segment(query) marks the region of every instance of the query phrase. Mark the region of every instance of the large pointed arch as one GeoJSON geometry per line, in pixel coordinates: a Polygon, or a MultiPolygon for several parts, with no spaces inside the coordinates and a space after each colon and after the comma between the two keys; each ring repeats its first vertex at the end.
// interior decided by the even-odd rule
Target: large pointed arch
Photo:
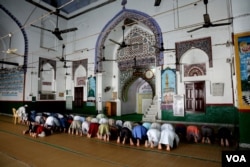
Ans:
{"type": "MultiPolygon", "coordinates": [[[[142,23],[148,27],[153,33],[155,37],[157,45],[163,42],[162,35],[160,27],[156,21],[150,16],[142,12],[135,10],[134,10],[123,8],[120,12],[115,15],[104,27],[101,32],[96,43],[95,58],[95,63],[96,61],[97,63],[98,57],[102,57],[104,56],[102,51],[104,44],[107,39],[108,36],[112,29],[114,29],[117,25],[123,21],[128,18],[142,23]]],[[[159,52],[157,56],[157,65],[162,65],[163,61],[162,62],[163,57],[163,53],[161,52],[159,52]]],[[[97,65],[101,65],[99,64],[101,63],[97,64],[96,62],[95,66],[95,69],[97,69],[97,65]]]]}

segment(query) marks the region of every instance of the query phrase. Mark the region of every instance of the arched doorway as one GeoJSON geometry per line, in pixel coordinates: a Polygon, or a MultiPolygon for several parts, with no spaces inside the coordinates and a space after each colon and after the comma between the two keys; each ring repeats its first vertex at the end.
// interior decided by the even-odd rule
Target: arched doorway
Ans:
{"type": "MultiPolygon", "coordinates": [[[[98,39],[96,46],[96,62],[95,69],[96,73],[102,73],[101,75],[97,75],[97,83],[101,83],[101,87],[98,86],[96,93],[102,100],[97,102],[97,110],[101,112],[103,104],[108,101],[120,101],[116,104],[126,103],[126,96],[131,85],[138,78],[143,78],[148,82],[152,90],[153,97],[155,94],[155,67],[162,65],[163,53],[158,51],[155,45],[159,46],[162,42],[162,37],[160,28],[154,19],[142,12],[123,8],[123,10],[116,15],[104,28],[98,39]],[[152,77],[147,78],[147,73],[151,73],[152,77]],[[117,99],[112,98],[114,93],[117,95],[117,99]],[[126,46],[119,45],[124,42],[126,46]],[[105,91],[108,86],[109,91],[105,91]]],[[[135,103],[129,112],[135,112],[136,104],[135,103]]],[[[117,106],[117,110],[123,110],[121,105],[117,106]]],[[[123,111],[117,111],[117,113],[123,114],[123,111]]]]}
{"type": "Polygon", "coordinates": [[[124,114],[131,114],[135,113],[140,114],[144,114],[145,110],[149,107],[152,102],[153,95],[153,91],[151,86],[147,81],[140,77],[139,77],[132,82],[128,88],[126,97],[127,96],[126,100],[123,101],[122,99],[121,104],[121,113],[124,114]]]}
{"type": "Polygon", "coordinates": [[[207,86],[205,82],[209,80],[208,75],[209,77],[208,71],[209,73],[209,58],[207,54],[203,50],[193,47],[190,49],[182,55],[180,62],[182,64],[180,69],[183,79],[182,79],[184,84],[185,92],[185,108],[186,112],[190,112],[203,113],[205,112],[206,100],[207,93],[206,88],[208,85],[207,86]]]}
{"type": "Polygon", "coordinates": [[[87,74],[86,70],[82,65],[78,65],[74,70],[75,71],[74,74],[74,102],[75,102],[74,106],[80,108],[83,106],[84,97],[88,96],[87,95],[87,85],[86,87],[87,74]]]}

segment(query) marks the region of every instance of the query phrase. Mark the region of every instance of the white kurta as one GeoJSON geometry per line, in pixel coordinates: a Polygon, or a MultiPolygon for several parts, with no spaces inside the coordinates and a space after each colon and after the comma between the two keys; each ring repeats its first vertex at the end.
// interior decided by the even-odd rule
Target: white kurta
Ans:
{"type": "Polygon", "coordinates": [[[73,120],[76,120],[81,122],[85,121],[85,117],[84,117],[77,115],[73,117],[73,120]]]}
{"type": "Polygon", "coordinates": [[[176,142],[177,146],[179,142],[179,138],[178,136],[174,131],[167,128],[161,131],[161,135],[159,143],[161,144],[165,144],[165,145],[167,144],[171,146],[169,147],[173,147],[174,145],[174,140],[176,140],[176,142]]]}
{"type": "Polygon", "coordinates": [[[91,124],[87,121],[83,121],[85,122],[82,122],[82,130],[83,134],[87,134],[87,133],[89,130],[89,124],[91,124]]]}
{"type": "Polygon", "coordinates": [[[24,106],[20,106],[22,107],[19,107],[17,111],[16,111],[18,116],[20,117],[22,121],[25,121],[29,118],[27,117],[28,115],[26,112],[26,110],[24,106]]]}
{"type": "Polygon", "coordinates": [[[48,116],[45,122],[45,125],[48,126],[55,126],[54,117],[53,116],[49,116],[49,118],[48,116]]]}
{"type": "Polygon", "coordinates": [[[160,138],[161,133],[159,129],[154,129],[152,128],[147,131],[148,142],[153,142],[153,145],[156,146],[158,145],[160,138]]]}
{"type": "Polygon", "coordinates": [[[166,129],[170,129],[170,130],[174,131],[174,128],[172,124],[165,123],[161,125],[161,131],[166,129]]]}
{"type": "Polygon", "coordinates": [[[132,131],[132,122],[130,121],[126,121],[123,123],[123,127],[125,127],[132,131]]]}
{"type": "Polygon", "coordinates": [[[42,116],[41,115],[37,115],[35,118],[35,122],[40,124],[44,124],[44,121],[42,116]]]}
{"type": "Polygon", "coordinates": [[[152,129],[156,129],[161,130],[161,124],[156,122],[152,123],[150,128],[152,129]]]}

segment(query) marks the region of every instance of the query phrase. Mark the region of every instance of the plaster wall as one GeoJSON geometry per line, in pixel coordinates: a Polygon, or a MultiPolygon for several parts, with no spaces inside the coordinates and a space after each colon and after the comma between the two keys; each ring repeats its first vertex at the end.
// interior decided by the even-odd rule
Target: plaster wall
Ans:
{"type": "MultiPolygon", "coordinates": [[[[213,47],[213,59],[214,67],[208,70],[210,74],[208,80],[215,82],[225,81],[225,90],[231,89],[229,68],[225,60],[229,57],[235,56],[233,48],[222,45],[214,46],[217,44],[221,44],[231,40],[231,33],[244,32],[250,30],[248,6],[250,2],[247,0],[231,0],[209,1],[208,7],[208,11],[212,20],[218,20],[230,17],[234,17],[233,27],[229,26],[203,29],[190,34],[185,32],[203,23],[203,16],[205,9],[203,2],[190,0],[188,1],[171,1],[173,0],[162,1],[159,7],[153,6],[153,2],[146,3],[142,0],[134,0],[127,3],[126,8],[141,11],[153,17],[161,27],[164,43],[166,48],[174,48],[176,42],[195,39],[204,37],[211,36],[213,47]]],[[[103,28],[122,8],[120,0],[90,12],[68,21],[63,19],[59,19],[59,27],[62,28],[77,26],[79,30],[75,33],[64,34],[64,41],[58,41],[49,35],[45,36],[51,46],[51,49],[41,47],[40,34],[40,30],[29,26],[29,24],[41,25],[41,19],[48,19],[50,23],[55,23],[56,17],[53,15],[48,15],[48,12],[35,7],[24,0],[14,1],[16,0],[1,0],[1,4],[9,10],[24,25],[28,35],[29,41],[29,47],[28,64],[36,66],[40,56],[54,59],[62,54],[60,45],[67,42],[66,53],[69,59],[81,59],[88,58],[90,63],[95,61],[95,46],[97,38],[103,28]],[[78,52],[87,47],[90,51],[78,52]]],[[[1,27],[1,36],[5,35],[8,31],[15,32],[13,44],[22,54],[23,50],[23,41],[17,26],[1,11],[1,20],[9,24],[8,28],[2,24],[1,27]]],[[[26,95],[25,100],[31,100],[30,93],[37,95],[38,84],[34,84],[38,78],[34,73],[38,69],[28,69],[26,80],[31,82],[26,82],[26,95]],[[32,83],[32,90],[29,89],[32,83]]],[[[223,98],[213,97],[209,95],[207,99],[209,103],[232,103],[232,95],[227,91],[223,98]]],[[[112,77],[114,73],[113,69],[115,64],[106,69],[109,73],[103,82],[110,85],[110,81],[112,81],[111,85],[116,88],[118,82],[112,77]]],[[[58,72],[57,84],[60,84],[65,81],[64,73],[64,69],[56,71],[58,72]]],[[[169,53],[164,53],[165,58],[164,62],[168,63],[174,60],[174,52],[171,58],[168,57],[169,53]]],[[[66,87],[72,87],[72,81],[66,78],[66,87]]],[[[16,58],[13,60],[22,64],[22,58],[16,58]]],[[[60,92],[64,91],[62,86],[56,85],[60,92]]],[[[114,57],[114,52],[113,51],[107,56],[114,57]]],[[[179,85],[178,90],[183,91],[183,86],[179,85]]],[[[94,71],[89,71],[88,75],[94,75],[94,71]]],[[[0,40],[6,42],[4,38],[0,40]]],[[[115,34],[120,36],[120,33],[115,34]]],[[[58,66],[61,66],[59,61],[58,66]]],[[[93,68],[94,65],[89,65],[93,68]]],[[[6,47],[1,49],[6,49],[6,47]]]]}

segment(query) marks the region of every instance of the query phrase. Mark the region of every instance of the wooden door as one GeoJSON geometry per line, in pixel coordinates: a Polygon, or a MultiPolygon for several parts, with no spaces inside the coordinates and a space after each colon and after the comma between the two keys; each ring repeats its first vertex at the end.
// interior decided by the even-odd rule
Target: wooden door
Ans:
{"type": "Polygon", "coordinates": [[[185,105],[186,111],[201,112],[205,112],[205,96],[206,98],[205,91],[205,83],[204,81],[200,81],[198,82],[191,82],[185,83],[186,94],[185,105]]]}
{"type": "Polygon", "coordinates": [[[82,107],[83,105],[83,87],[75,87],[74,94],[75,95],[74,98],[74,106],[77,107],[82,107]]]}
{"type": "Polygon", "coordinates": [[[205,97],[205,93],[204,89],[205,83],[203,82],[198,82],[194,84],[194,86],[195,90],[194,88],[195,94],[194,92],[195,98],[195,111],[199,112],[203,112],[205,109],[204,101],[205,97]]]}

